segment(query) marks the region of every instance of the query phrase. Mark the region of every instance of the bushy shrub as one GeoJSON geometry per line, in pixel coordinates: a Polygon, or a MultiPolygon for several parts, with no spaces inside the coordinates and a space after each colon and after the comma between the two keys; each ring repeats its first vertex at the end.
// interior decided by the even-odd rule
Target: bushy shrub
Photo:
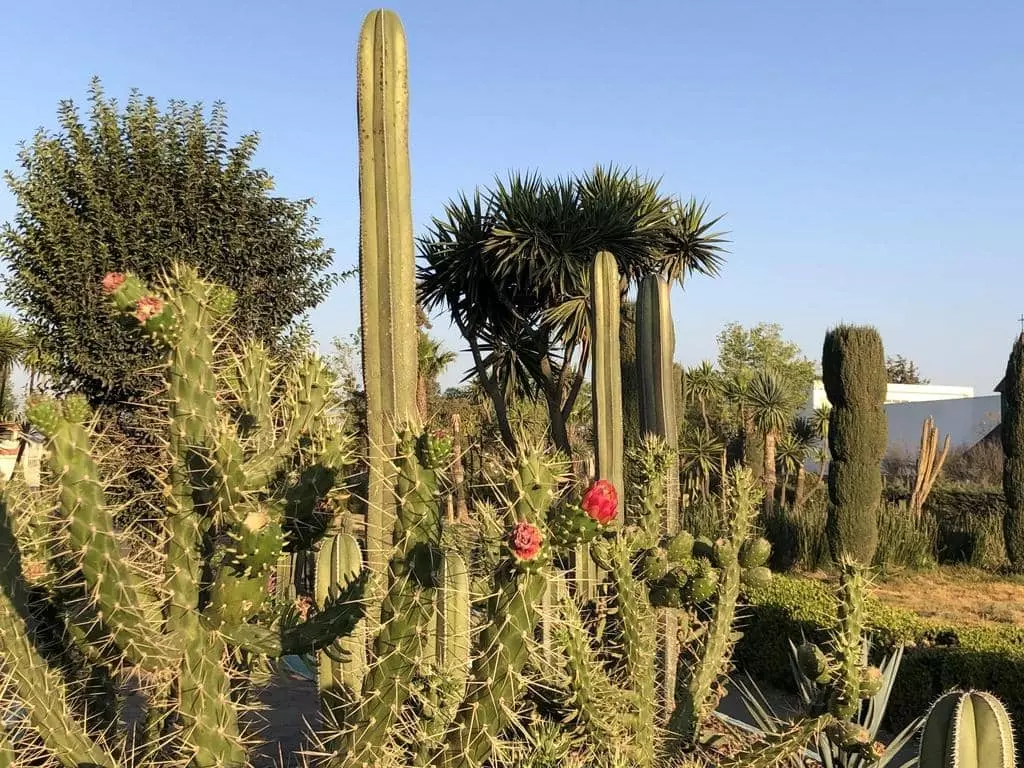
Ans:
{"type": "MultiPolygon", "coordinates": [[[[934,488],[925,503],[923,511],[925,516],[933,519],[936,532],[937,557],[940,563],[964,563],[989,569],[997,569],[1006,563],[1006,556],[1002,526],[1006,508],[1005,499],[1001,490],[993,489],[950,488],[934,488]]],[[[905,502],[905,496],[889,494],[888,503],[905,502]]]]}
{"type": "MultiPolygon", "coordinates": [[[[945,622],[924,619],[909,611],[891,607],[870,598],[868,606],[868,622],[877,654],[885,654],[901,643],[907,648],[889,705],[890,728],[899,729],[921,713],[944,691],[954,687],[989,690],[1002,699],[1018,724],[1018,737],[1024,736],[1019,724],[1024,722],[1024,627],[1014,626],[988,627],[951,625],[945,622]]],[[[737,646],[734,658],[737,666],[762,682],[792,691],[794,682],[789,664],[789,639],[799,641],[802,635],[817,643],[826,640],[819,627],[830,627],[835,620],[835,600],[828,584],[814,579],[780,576],[750,596],[750,617],[742,628],[744,635],[737,646]]]]}

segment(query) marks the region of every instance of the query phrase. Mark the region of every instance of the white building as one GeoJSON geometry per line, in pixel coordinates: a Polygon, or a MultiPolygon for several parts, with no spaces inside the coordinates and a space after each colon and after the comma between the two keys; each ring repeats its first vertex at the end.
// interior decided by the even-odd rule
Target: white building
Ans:
{"type": "MultiPolygon", "coordinates": [[[[970,447],[980,441],[999,425],[1001,418],[1001,394],[975,396],[974,388],[965,386],[888,384],[885,403],[888,425],[888,455],[917,457],[923,422],[931,416],[939,432],[940,445],[949,434],[952,447],[970,447]]],[[[821,380],[816,380],[802,412],[805,416],[828,401],[821,380]]]]}

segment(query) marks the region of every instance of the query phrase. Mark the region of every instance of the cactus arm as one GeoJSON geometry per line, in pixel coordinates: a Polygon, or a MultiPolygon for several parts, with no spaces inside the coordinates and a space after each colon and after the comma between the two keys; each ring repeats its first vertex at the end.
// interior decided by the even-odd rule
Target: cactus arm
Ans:
{"type": "MultiPolygon", "coordinates": [[[[472,768],[480,764],[490,752],[498,734],[507,725],[520,688],[520,674],[530,654],[530,648],[539,619],[539,604],[548,586],[549,575],[536,567],[519,568],[507,559],[495,575],[497,590],[487,602],[487,623],[481,633],[480,654],[474,659],[467,694],[456,715],[454,726],[434,762],[444,768],[472,768]]],[[[542,528],[545,516],[554,498],[560,459],[551,460],[538,452],[520,457],[509,487],[514,521],[530,523],[542,528]]]]}
{"type": "Polygon", "coordinates": [[[733,513],[729,528],[729,546],[724,549],[730,553],[725,562],[720,563],[720,573],[715,602],[704,638],[689,664],[687,678],[680,675],[677,687],[677,705],[669,720],[669,731],[685,745],[692,746],[698,742],[700,725],[716,707],[720,696],[719,681],[728,671],[732,648],[739,635],[734,630],[735,613],[741,587],[742,571],[738,554],[748,535],[761,496],[750,471],[740,467],[732,473],[734,501],[733,513]]]}
{"type": "Polygon", "coordinates": [[[282,632],[281,645],[283,655],[299,655],[319,651],[337,640],[353,633],[365,612],[365,605],[361,599],[365,590],[369,574],[364,570],[332,597],[325,607],[313,617],[282,632]]]}
{"type": "Polygon", "coordinates": [[[519,572],[509,566],[498,576],[499,592],[489,601],[488,610],[490,621],[481,634],[482,653],[474,662],[466,697],[460,707],[450,736],[435,762],[444,768],[474,768],[482,764],[503,728],[508,724],[520,687],[519,675],[530,654],[530,642],[539,617],[538,605],[546,587],[546,576],[542,573],[519,572]]]}
{"type": "Polygon", "coordinates": [[[359,143],[360,231],[360,280],[363,368],[367,402],[369,469],[367,509],[367,563],[372,572],[382,572],[392,545],[391,534],[395,509],[392,497],[393,477],[390,464],[396,431],[415,419],[415,384],[417,374],[414,255],[408,141],[408,82],[405,35],[399,18],[391,11],[381,10],[368,13],[359,36],[357,67],[357,115],[359,143]]]}
{"type": "Polygon", "coordinates": [[[390,566],[390,585],[382,610],[384,620],[374,642],[374,662],[365,675],[359,707],[351,716],[351,727],[343,734],[335,754],[335,765],[356,767],[378,764],[402,705],[410,696],[410,681],[421,663],[429,631],[435,620],[437,584],[441,569],[441,560],[437,546],[440,538],[440,507],[437,472],[427,466],[422,454],[424,439],[420,439],[414,450],[410,434],[404,433],[400,444],[401,456],[396,460],[397,476],[396,488],[398,502],[395,537],[399,544],[390,566]]]}
{"type": "MultiPolygon", "coordinates": [[[[51,669],[33,646],[30,629],[25,618],[28,614],[28,599],[21,571],[20,554],[10,526],[6,500],[0,499],[0,671],[6,684],[11,686],[16,700],[24,703],[35,730],[47,748],[68,768],[75,768],[85,762],[106,768],[117,768],[117,762],[89,737],[85,729],[73,716],[59,674],[51,669]]],[[[5,692],[0,701],[0,712],[8,702],[11,692],[5,692]]]]}
{"type": "Polygon", "coordinates": [[[832,720],[831,716],[822,716],[807,720],[785,731],[766,735],[763,740],[718,763],[721,768],[786,768],[804,756],[808,743],[815,739],[832,720]]]}
{"type": "Polygon", "coordinates": [[[642,768],[648,768],[655,763],[655,710],[656,700],[655,667],[654,663],[656,648],[654,633],[655,617],[651,610],[642,586],[635,581],[629,550],[624,540],[620,538],[611,543],[611,571],[617,604],[621,612],[626,669],[635,692],[636,708],[636,764],[642,768]]]}
{"type": "Polygon", "coordinates": [[[39,402],[29,409],[29,417],[48,433],[50,444],[50,464],[60,479],[61,512],[68,521],[68,538],[89,590],[114,641],[129,661],[151,672],[159,671],[167,664],[170,654],[161,634],[161,606],[148,592],[138,575],[128,567],[121,554],[111,515],[105,507],[104,493],[100,484],[98,468],[89,454],[89,438],[83,426],[62,416],[53,402],[39,402]]]}
{"type": "Polygon", "coordinates": [[[440,649],[439,660],[447,674],[451,675],[461,696],[465,689],[470,669],[471,641],[470,606],[471,602],[468,565],[462,556],[456,553],[450,553],[445,556],[444,569],[444,587],[440,603],[441,609],[438,614],[438,634],[440,649]]]}

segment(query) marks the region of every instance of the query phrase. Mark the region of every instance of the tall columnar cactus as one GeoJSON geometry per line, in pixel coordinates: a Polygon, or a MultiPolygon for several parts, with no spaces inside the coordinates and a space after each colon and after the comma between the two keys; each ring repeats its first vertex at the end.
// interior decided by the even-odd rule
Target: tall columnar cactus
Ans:
{"type": "MultiPolygon", "coordinates": [[[[395,435],[416,418],[417,340],[410,170],[408,143],[408,80],[405,35],[399,18],[391,11],[379,10],[368,13],[359,36],[357,67],[357,110],[359,149],[360,229],[360,282],[363,367],[368,429],[367,564],[372,573],[384,573],[390,548],[395,508],[392,458],[395,448],[395,435]]],[[[376,608],[369,617],[376,618],[376,608]]]]}
{"type": "Polygon", "coordinates": [[[1015,342],[1008,360],[1002,395],[1003,410],[1001,424],[1001,436],[1004,453],[1003,486],[1007,509],[1003,523],[1004,535],[1009,560],[1015,569],[1024,569],[1024,334],[1020,334],[1015,342]]]}
{"type": "MultiPolygon", "coordinates": [[[[639,288],[636,315],[636,344],[640,390],[640,422],[641,434],[654,434],[661,438],[673,453],[678,449],[678,419],[675,406],[679,388],[673,361],[675,342],[675,335],[671,312],[669,285],[660,275],[648,275],[642,281],[639,288]]],[[[678,470],[675,459],[668,475],[665,527],[668,533],[675,533],[678,525],[678,470]]]]}
{"type": "Polygon", "coordinates": [[[1012,726],[1007,712],[999,700],[991,694],[977,691],[953,691],[942,696],[932,707],[926,719],[921,737],[918,761],[919,768],[1014,768],[1016,761],[1012,726]]]}
{"type": "Polygon", "coordinates": [[[832,556],[837,561],[847,556],[864,564],[870,564],[878,542],[877,511],[882,489],[881,464],[887,445],[887,422],[884,408],[887,386],[884,349],[880,335],[873,327],[843,325],[828,331],[824,341],[822,359],[823,380],[827,396],[831,404],[828,438],[832,459],[828,477],[829,503],[826,531],[832,556]]]}
{"type": "Polygon", "coordinates": [[[619,498],[617,516],[621,516],[621,501],[623,493],[624,440],[622,410],[622,388],[619,351],[620,298],[619,274],[615,258],[610,252],[602,251],[594,259],[591,272],[591,331],[592,401],[596,473],[597,477],[611,482],[615,487],[619,498]]]}

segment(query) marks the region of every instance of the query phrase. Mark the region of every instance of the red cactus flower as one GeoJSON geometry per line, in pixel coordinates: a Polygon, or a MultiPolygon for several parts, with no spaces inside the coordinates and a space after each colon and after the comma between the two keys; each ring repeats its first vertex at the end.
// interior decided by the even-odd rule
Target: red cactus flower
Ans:
{"type": "Polygon", "coordinates": [[[542,532],[533,524],[526,522],[519,522],[513,530],[510,539],[510,548],[518,560],[528,561],[533,560],[539,553],[543,540],[542,532]]]}
{"type": "Polygon", "coordinates": [[[123,273],[115,272],[110,272],[105,275],[102,281],[102,288],[105,294],[111,294],[115,292],[125,281],[126,277],[123,273]]]}
{"type": "Polygon", "coordinates": [[[606,525],[616,517],[618,503],[616,487],[606,479],[599,479],[584,494],[581,505],[586,514],[601,525],[606,525]]]}
{"type": "Polygon", "coordinates": [[[145,296],[136,301],[136,311],[134,315],[139,322],[144,322],[150,318],[161,313],[164,305],[162,300],[155,296],[145,296]]]}

